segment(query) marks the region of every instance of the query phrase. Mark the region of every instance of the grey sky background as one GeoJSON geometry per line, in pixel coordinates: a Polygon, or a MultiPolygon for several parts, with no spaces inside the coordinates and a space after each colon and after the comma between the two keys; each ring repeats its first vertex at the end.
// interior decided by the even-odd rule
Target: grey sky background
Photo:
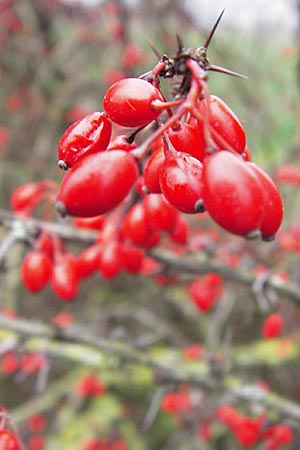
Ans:
{"type": "MultiPolygon", "coordinates": [[[[193,14],[195,18],[205,26],[211,24],[212,20],[217,17],[221,10],[225,8],[225,13],[222,23],[242,29],[246,31],[250,31],[258,26],[262,26],[266,28],[274,29],[279,31],[289,31],[293,32],[297,26],[296,0],[252,0],[248,1],[244,0],[181,0],[185,5],[193,14]]],[[[101,0],[64,0],[67,2],[76,2],[80,1],[88,5],[95,5],[101,3],[101,0]]],[[[140,2],[138,0],[125,0],[130,5],[134,5],[140,2]]],[[[164,0],[160,0],[163,5],[164,0]]]]}

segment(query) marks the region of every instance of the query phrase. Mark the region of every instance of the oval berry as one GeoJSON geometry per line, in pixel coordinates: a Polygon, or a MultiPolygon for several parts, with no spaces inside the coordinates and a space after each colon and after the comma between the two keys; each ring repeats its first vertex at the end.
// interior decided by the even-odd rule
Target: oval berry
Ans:
{"type": "Polygon", "coordinates": [[[160,185],[159,178],[160,169],[165,158],[163,149],[161,149],[152,154],[147,161],[144,170],[144,182],[147,189],[149,193],[161,193],[161,189],[160,185]]]}
{"type": "Polygon", "coordinates": [[[21,278],[25,288],[32,292],[39,292],[45,287],[49,280],[51,276],[52,268],[52,262],[50,258],[46,254],[36,250],[33,250],[27,254],[23,260],[21,267],[21,278]]]}
{"type": "Polygon", "coordinates": [[[173,231],[175,227],[177,219],[179,214],[177,210],[169,203],[167,201],[162,194],[149,194],[145,196],[143,201],[145,209],[145,214],[146,222],[151,229],[158,231],[173,231]]]}
{"type": "Polygon", "coordinates": [[[134,159],[128,152],[120,150],[113,150],[109,152],[104,152],[88,156],[79,161],[65,176],[61,184],[56,203],[56,209],[63,216],[67,214],[79,217],[91,217],[103,214],[115,208],[128,194],[136,180],[138,175],[138,170],[134,159]]]}
{"type": "Polygon", "coordinates": [[[103,103],[104,111],[111,120],[119,125],[126,127],[138,127],[146,125],[157,118],[160,114],[160,111],[156,111],[151,105],[153,101],[158,100],[163,101],[163,97],[158,89],[147,81],[137,78],[126,78],[116,82],[109,87],[104,97],[103,103]]]}
{"type": "Polygon", "coordinates": [[[264,338],[269,339],[275,338],[279,336],[281,333],[283,328],[284,322],[284,320],[281,314],[277,313],[273,313],[268,316],[263,323],[262,330],[262,334],[264,338]]]}
{"type": "Polygon", "coordinates": [[[185,213],[193,214],[200,211],[196,209],[201,203],[203,194],[202,167],[202,163],[197,159],[185,153],[179,152],[169,152],[161,167],[159,179],[162,192],[169,203],[177,209],[185,213]]]}
{"type": "Polygon", "coordinates": [[[20,446],[19,445],[16,437],[10,430],[6,429],[1,429],[0,432],[0,449],[7,450],[20,450],[20,446]]]}
{"type": "Polygon", "coordinates": [[[111,121],[102,113],[98,112],[94,112],[77,121],[68,127],[60,139],[58,146],[58,166],[65,170],[72,166],[81,158],[90,154],[105,150],[109,144],[112,128],[111,121]]]}
{"type": "Polygon", "coordinates": [[[138,246],[142,246],[148,248],[150,248],[158,243],[159,239],[159,235],[158,232],[152,230],[146,219],[146,213],[144,203],[137,203],[131,207],[125,216],[123,221],[122,228],[122,234],[123,238],[138,246]]]}
{"type": "Polygon", "coordinates": [[[104,278],[108,279],[116,277],[123,268],[122,263],[122,250],[121,245],[118,241],[114,240],[115,241],[110,241],[105,244],[102,249],[99,260],[99,264],[98,268],[100,273],[104,278]]]}
{"type": "Polygon", "coordinates": [[[219,151],[209,156],[204,160],[203,167],[203,191],[204,207],[216,223],[231,233],[247,237],[253,237],[258,234],[263,215],[264,196],[262,186],[250,164],[246,162],[239,156],[227,151],[219,151]]]}
{"type": "Polygon", "coordinates": [[[205,119],[207,116],[207,125],[215,132],[210,136],[217,149],[221,150],[223,149],[234,150],[238,153],[243,154],[246,144],[246,137],[245,132],[238,118],[225,102],[215,95],[210,95],[209,97],[200,101],[199,106],[199,111],[203,118],[202,126],[205,127],[205,119]]]}
{"type": "Polygon", "coordinates": [[[16,188],[11,194],[10,203],[13,210],[16,211],[22,210],[24,208],[32,208],[36,206],[40,200],[42,193],[42,189],[40,183],[30,182],[21,185],[16,188]]]}
{"type": "Polygon", "coordinates": [[[167,130],[167,134],[172,144],[177,151],[181,151],[185,153],[189,154],[202,162],[205,155],[205,151],[206,145],[203,133],[203,127],[198,125],[195,121],[192,123],[180,123],[179,127],[175,129],[170,128],[167,130]]]}
{"type": "Polygon", "coordinates": [[[271,177],[262,169],[254,163],[249,163],[256,174],[258,179],[261,184],[264,195],[263,219],[260,225],[261,236],[263,240],[270,241],[274,239],[277,232],[282,222],[283,216],[283,202],[279,191],[277,187],[271,177]]]}
{"type": "Polygon", "coordinates": [[[51,287],[54,293],[61,299],[65,301],[69,301],[73,299],[76,295],[78,290],[80,279],[79,273],[78,271],[76,258],[70,253],[63,253],[59,258],[57,262],[54,264],[50,282],[51,282],[51,287]]]}

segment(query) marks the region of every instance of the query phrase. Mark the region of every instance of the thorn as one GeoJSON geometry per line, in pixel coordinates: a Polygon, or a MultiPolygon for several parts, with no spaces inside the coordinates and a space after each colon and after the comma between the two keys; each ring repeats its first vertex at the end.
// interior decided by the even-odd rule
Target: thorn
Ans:
{"type": "Polygon", "coordinates": [[[146,39],[148,44],[149,45],[151,49],[160,61],[161,58],[161,55],[157,49],[155,47],[151,39],[149,38],[151,37],[147,37],[146,39]]]}
{"type": "Polygon", "coordinates": [[[184,47],[183,46],[183,42],[181,38],[178,33],[176,33],[176,37],[178,46],[178,53],[181,53],[182,52],[184,47]]]}
{"type": "Polygon", "coordinates": [[[208,36],[207,37],[202,47],[202,48],[207,49],[213,37],[216,30],[223,15],[225,11],[225,7],[221,12],[218,18],[211,29],[208,36]]]}
{"type": "Polygon", "coordinates": [[[208,70],[216,72],[223,73],[228,75],[237,77],[243,79],[247,79],[248,77],[246,76],[230,70],[216,65],[210,64],[209,64],[206,70],[208,70]]]}

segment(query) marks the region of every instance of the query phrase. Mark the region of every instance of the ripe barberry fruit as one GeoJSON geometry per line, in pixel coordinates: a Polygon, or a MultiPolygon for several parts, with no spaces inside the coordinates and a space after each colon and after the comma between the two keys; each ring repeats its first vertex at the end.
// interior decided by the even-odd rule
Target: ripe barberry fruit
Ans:
{"type": "Polygon", "coordinates": [[[120,150],[113,150],[108,152],[104,152],[87,156],[81,160],[67,173],[62,181],[59,192],[57,196],[56,207],[57,211],[63,216],[67,214],[79,217],[91,217],[103,214],[111,210],[124,200],[130,191],[138,176],[138,170],[134,159],[130,153],[120,150]]]}
{"type": "Polygon", "coordinates": [[[65,170],[72,166],[80,159],[90,154],[102,151],[106,149],[109,143],[111,135],[112,127],[110,120],[101,112],[94,112],[77,121],[68,127],[60,139],[58,146],[58,163],[59,167],[65,170]]]}
{"type": "Polygon", "coordinates": [[[103,102],[104,111],[111,120],[117,124],[126,127],[140,127],[148,124],[159,117],[160,111],[155,110],[151,104],[156,100],[164,101],[162,95],[158,89],[147,81],[137,78],[126,78],[116,82],[109,87],[104,97],[103,102]]]}

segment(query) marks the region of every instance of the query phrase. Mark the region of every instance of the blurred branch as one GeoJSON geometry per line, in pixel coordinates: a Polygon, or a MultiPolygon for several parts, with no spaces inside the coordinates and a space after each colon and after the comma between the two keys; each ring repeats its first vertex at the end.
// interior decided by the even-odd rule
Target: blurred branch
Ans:
{"type": "MultiPolygon", "coordinates": [[[[63,329],[37,322],[18,319],[12,319],[0,316],[0,329],[15,333],[25,341],[26,349],[30,351],[41,352],[46,356],[54,356],[78,362],[94,367],[101,367],[108,361],[114,358],[126,363],[131,363],[151,369],[155,375],[154,379],[176,383],[187,383],[199,388],[208,393],[217,393],[232,397],[236,401],[244,401],[250,404],[258,404],[271,412],[277,414],[280,418],[284,418],[296,423],[300,422],[300,405],[286,399],[270,391],[265,390],[255,385],[248,385],[241,378],[222,372],[222,361],[215,363],[203,360],[190,364],[181,358],[179,354],[171,349],[161,349],[157,352],[147,352],[137,350],[126,343],[101,337],[96,337],[86,332],[81,328],[73,326],[67,329],[63,329]]],[[[280,343],[276,342],[266,344],[266,354],[271,354],[274,362],[276,358],[276,348],[280,343]]],[[[268,363],[268,357],[262,357],[262,343],[256,349],[257,356],[261,356],[261,363],[268,363]]],[[[298,355],[298,351],[288,354],[294,357],[298,355]]],[[[248,350],[244,350],[242,354],[252,354],[248,350]]],[[[277,356],[277,362],[281,360],[277,356]]],[[[272,358],[269,362],[272,366],[272,358]]]]}
{"type": "MultiPolygon", "coordinates": [[[[149,255],[162,264],[164,269],[171,273],[197,275],[213,272],[219,274],[226,280],[235,282],[253,289],[257,280],[257,276],[248,272],[230,267],[201,253],[201,259],[197,259],[195,255],[184,258],[177,258],[172,254],[159,254],[155,252],[149,255]]],[[[94,244],[97,234],[93,231],[73,227],[69,224],[43,221],[31,218],[23,218],[15,216],[11,212],[0,209],[0,222],[9,224],[18,223],[18,231],[23,237],[27,236],[28,240],[38,235],[41,229],[59,235],[62,239],[89,244],[94,244]]],[[[270,273],[270,275],[264,277],[264,281],[262,287],[266,292],[269,290],[274,292],[279,296],[285,297],[293,301],[296,305],[300,306],[300,286],[292,281],[282,283],[281,279],[274,274],[270,273]]]]}
{"type": "MultiPolygon", "coordinates": [[[[189,258],[176,258],[172,255],[152,253],[151,256],[164,265],[169,271],[176,273],[184,274],[184,273],[197,275],[212,272],[219,274],[226,280],[233,281],[252,288],[257,279],[256,275],[230,267],[215,260],[208,258],[203,255],[203,259],[197,261],[197,257],[189,258]]],[[[270,276],[265,278],[263,289],[270,289],[280,296],[287,297],[299,306],[300,306],[300,287],[298,284],[291,282],[287,282],[283,283],[275,274],[270,274],[270,276]]]]}

